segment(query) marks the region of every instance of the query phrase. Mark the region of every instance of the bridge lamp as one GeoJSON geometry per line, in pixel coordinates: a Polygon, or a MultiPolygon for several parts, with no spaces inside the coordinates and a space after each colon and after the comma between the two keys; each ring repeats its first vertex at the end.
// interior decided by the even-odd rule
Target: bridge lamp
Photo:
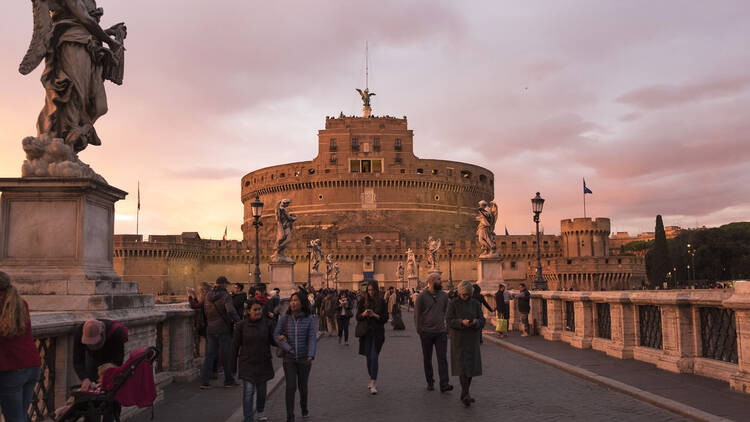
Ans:
{"type": "Polygon", "coordinates": [[[536,224],[537,262],[537,274],[535,279],[533,282],[533,289],[543,290],[547,290],[547,284],[542,275],[540,240],[540,233],[539,229],[540,215],[543,209],[543,205],[545,200],[541,197],[539,192],[536,192],[536,196],[531,199],[532,205],[532,210],[534,214],[533,220],[536,224]]]}

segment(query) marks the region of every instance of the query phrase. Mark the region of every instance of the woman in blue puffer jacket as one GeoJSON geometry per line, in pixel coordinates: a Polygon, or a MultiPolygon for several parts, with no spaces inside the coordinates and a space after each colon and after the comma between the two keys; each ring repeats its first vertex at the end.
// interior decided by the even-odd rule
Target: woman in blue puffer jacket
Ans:
{"type": "Polygon", "coordinates": [[[283,359],[283,369],[285,374],[286,392],[286,405],[287,421],[294,421],[294,401],[297,388],[299,387],[301,412],[303,417],[307,417],[309,413],[308,400],[308,384],[312,361],[315,356],[317,340],[314,321],[307,300],[297,292],[291,295],[287,313],[280,318],[274,332],[274,338],[284,352],[283,359]]]}

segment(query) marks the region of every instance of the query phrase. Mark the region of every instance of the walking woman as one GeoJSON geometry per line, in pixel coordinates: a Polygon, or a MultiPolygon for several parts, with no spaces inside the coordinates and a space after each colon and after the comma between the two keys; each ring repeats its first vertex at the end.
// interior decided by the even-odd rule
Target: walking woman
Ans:
{"type": "Polygon", "coordinates": [[[446,318],[447,324],[450,330],[452,376],[459,376],[462,391],[460,398],[464,406],[468,407],[475,401],[470,395],[470,387],[473,377],[482,375],[482,369],[480,347],[480,338],[485,321],[480,303],[472,298],[473,289],[471,283],[464,280],[458,287],[458,296],[449,303],[446,318]]]}
{"type": "Polygon", "coordinates": [[[41,360],[33,339],[29,312],[27,303],[22,299],[6,273],[0,271],[0,352],[0,407],[6,422],[24,422],[28,419],[26,413],[32,399],[33,390],[40,377],[41,360]]]}
{"type": "Polygon", "coordinates": [[[267,392],[267,381],[274,377],[274,372],[272,364],[271,346],[276,344],[273,338],[274,329],[271,320],[263,315],[263,308],[260,303],[250,299],[246,318],[236,325],[233,336],[233,356],[238,356],[238,375],[243,384],[243,408],[244,422],[264,421],[268,419],[263,415],[267,392]],[[257,418],[254,420],[253,404],[254,394],[257,394],[257,418]]]}
{"type": "Polygon", "coordinates": [[[313,318],[310,314],[309,302],[302,298],[303,293],[297,291],[290,296],[289,309],[286,314],[281,317],[274,331],[274,338],[276,342],[283,351],[283,368],[285,376],[286,392],[286,407],[287,421],[294,421],[294,401],[296,392],[299,388],[301,413],[303,418],[309,417],[308,396],[308,384],[312,361],[316,351],[316,332],[313,318]]]}
{"type": "Polygon", "coordinates": [[[377,394],[376,383],[378,372],[378,361],[379,355],[385,340],[385,332],[384,325],[388,319],[388,315],[385,301],[380,295],[379,288],[377,282],[373,280],[368,282],[365,294],[358,302],[356,317],[358,321],[355,334],[359,339],[359,354],[366,356],[367,368],[370,379],[368,387],[371,394],[377,394]]]}
{"type": "Polygon", "coordinates": [[[353,316],[352,311],[352,307],[348,298],[348,294],[346,290],[342,290],[339,294],[338,300],[335,311],[337,317],[338,335],[338,343],[342,344],[342,334],[345,345],[349,345],[348,339],[349,337],[349,325],[351,317],[353,316]]]}

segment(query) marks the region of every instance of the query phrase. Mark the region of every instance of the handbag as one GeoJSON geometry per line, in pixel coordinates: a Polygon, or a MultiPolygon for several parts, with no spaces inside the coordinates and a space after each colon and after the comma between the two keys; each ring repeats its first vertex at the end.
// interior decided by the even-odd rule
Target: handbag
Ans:
{"type": "Polygon", "coordinates": [[[507,333],[508,329],[508,320],[504,318],[499,318],[497,321],[496,325],[495,330],[497,333],[507,333]]]}
{"type": "Polygon", "coordinates": [[[367,333],[368,326],[368,322],[366,321],[358,321],[358,322],[355,328],[355,337],[364,337],[367,333]]]}

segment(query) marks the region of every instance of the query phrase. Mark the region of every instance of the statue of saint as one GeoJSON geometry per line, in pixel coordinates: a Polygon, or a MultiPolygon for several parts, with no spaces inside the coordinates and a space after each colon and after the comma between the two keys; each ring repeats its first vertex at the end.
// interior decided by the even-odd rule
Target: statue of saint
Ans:
{"type": "Polygon", "coordinates": [[[399,260],[396,276],[396,280],[400,282],[406,281],[405,280],[405,269],[403,263],[399,260]]]}
{"type": "Polygon", "coordinates": [[[325,259],[326,267],[326,286],[328,287],[329,283],[333,278],[334,267],[334,263],[332,254],[328,254],[325,259]]]}
{"type": "Polygon", "coordinates": [[[311,249],[310,255],[310,259],[312,262],[312,270],[317,273],[319,272],[319,267],[322,257],[321,239],[315,239],[310,241],[311,249]]]}
{"type": "Polygon", "coordinates": [[[407,252],[406,273],[408,278],[414,278],[418,277],[417,270],[416,259],[413,251],[410,247],[407,252]]]}
{"type": "Polygon", "coordinates": [[[488,204],[485,200],[479,201],[479,215],[475,218],[478,222],[477,233],[479,245],[481,249],[480,258],[493,257],[497,257],[497,247],[495,241],[495,226],[499,213],[497,204],[493,201],[488,204]]]}
{"type": "Polygon", "coordinates": [[[356,90],[360,95],[362,99],[364,108],[365,107],[370,107],[370,99],[371,97],[377,95],[374,93],[370,93],[368,88],[367,90],[367,87],[364,91],[360,89],[356,89],[356,90]]]}
{"type": "Polygon", "coordinates": [[[29,48],[19,67],[20,74],[26,75],[32,72],[44,58],[45,65],[41,78],[45,91],[45,104],[37,119],[37,136],[24,139],[23,146],[28,156],[22,169],[23,176],[76,177],[90,177],[102,179],[78,159],[77,154],[89,145],[100,145],[101,141],[94,127],[97,120],[107,112],[107,100],[104,85],[106,79],[119,85],[123,83],[124,63],[124,53],[123,42],[128,33],[124,23],[119,23],[105,30],[99,24],[104,9],[98,8],[95,0],[32,0],[34,16],[34,31],[29,48]]]}
{"type": "Polygon", "coordinates": [[[333,281],[334,285],[338,290],[339,277],[339,273],[340,271],[339,266],[337,262],[333,262],[333,281]]]}
{"type": "Polygon", "coordinates": [[[441,246],[442,242],[440,239],[434,240],[431,235],[428,240],[427,256],[427,260],[429,267],[429,272],[435,272],[439,270],[438,252],[441,246]]]}
{"type": "Polygon", "coordinates": [[[296,215],[289,212],[288,207],[291,202],[289,199],[282,199],[277,203],[276,210],[277,232],[275,251],[271,259],[272,262],[294,262],[290,257],[286,256],[286,250],[291,240],[293,228],[293,224],[296,219],[296,215]]]}

